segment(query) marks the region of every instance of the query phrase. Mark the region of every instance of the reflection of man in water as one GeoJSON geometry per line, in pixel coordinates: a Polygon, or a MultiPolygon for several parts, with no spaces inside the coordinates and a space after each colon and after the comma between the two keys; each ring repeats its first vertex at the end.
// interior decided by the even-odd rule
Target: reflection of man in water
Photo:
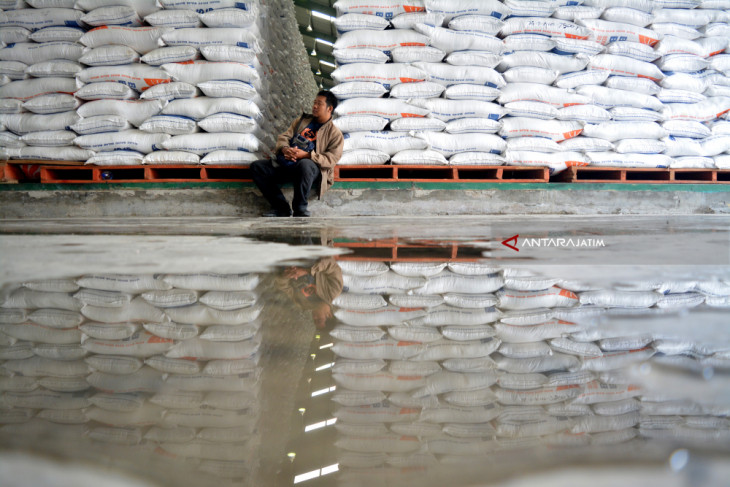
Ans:
{"type": "Polygon", "coordinates": [[[342,270],[333,258],[323,258],[310,268],[300,267],[288,267],[276,280],[276,287],[286,294],[300,308],[311,313],[315,325],[320,329],[325,329],[326,321],[333,316],[331,306],[332,301],[342,292],[343,286],[342,270]]]}

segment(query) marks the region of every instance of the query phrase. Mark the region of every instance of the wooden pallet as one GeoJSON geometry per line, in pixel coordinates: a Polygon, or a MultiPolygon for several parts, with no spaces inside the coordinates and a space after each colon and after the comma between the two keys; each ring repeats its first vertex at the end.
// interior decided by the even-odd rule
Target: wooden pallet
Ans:
{"type": "Polygon", "coordinates": [[[730,184],[730,170],[712,169],[678,169],[599,167],[584,166],[580,167],[570,167],[553,178],[553,181],[576,183],[630,183],[634,184],[647,183],[700,184],[730,184]]]}
{"type": "MultiPolygon", "coordinates": [[[[335,181],[347,182],[436,182],[449,183],[472,182],[533,183],[559,182],[582,183],[659,183],[730,184],[730,169],[672,169],[648,168],[593,167],[589,166],[571,167],[550,179],[548,168],[511,166],[461,166],[357,165],[335,166],[335,181]]],[[[6,161],[0,172],[0,182],[76,183],[193,182],[252,182],[250,170],[247,166],[231,165],[194,165],[188,164],[121,166],[85,166],[82,162],[66,161],[18,161],[6,161]]]]}
{"type": "Polygon", "coordinates": [[[352,253],[336,256],[337,260],[358,261],[368,261],[379,260],[393,262],[474,262],[483,258],[481,249],[477,249],[472,246],[463,245],[463,242],[451,241],[424,241],[404,243],[396,238],[388,238],[371,241],[341,242],[334,241],[334,247],[345,249],[349,249],[352,253]]]}
{"type": "Polygon", "coordinates": [[[344,166],[335,166],[335,181],[358,181],[367,182],[371,181],[384,182],[393,181],[426,182],[532,182],[549,182],[549,169],[540,167],[490,166],[480,166],[396,165],[348,165],[344,166]]]}
{"type": "Polygon", "coordinates": [[[39,181],[40,177],[40,170],[42,165],[41,161],[8,161],[4,164],[2,177],[0,180],[7,183],[15,183],[29,181],[39,181]]]}
{"type": "Polygon", "coordinates": [[[40,168],[40,183],[122,183],[145,182],[251,182],[249,167],[216,165],[215,166],[181,165],[119,166],[69,166],[47,165],[40,168]]]}

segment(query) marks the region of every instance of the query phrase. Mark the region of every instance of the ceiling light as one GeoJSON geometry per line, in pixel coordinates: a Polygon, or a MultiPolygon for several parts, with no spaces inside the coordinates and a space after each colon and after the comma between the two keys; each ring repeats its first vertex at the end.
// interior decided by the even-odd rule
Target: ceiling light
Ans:
{"type": "Polygon", "coordinates": [[[313,10],[312,9],[311,14],[312,15],[318,18],[332,22],[336,19],[335,18],[326,14],[313,10]]]}
{"type": "Polygon", "coordinates": [[[333,43],[326,40],[320,38],[316,38],[315,41],[315,43],[318,42],[322,43],[328,46],[334,46],[334,44],[333,43]]]}

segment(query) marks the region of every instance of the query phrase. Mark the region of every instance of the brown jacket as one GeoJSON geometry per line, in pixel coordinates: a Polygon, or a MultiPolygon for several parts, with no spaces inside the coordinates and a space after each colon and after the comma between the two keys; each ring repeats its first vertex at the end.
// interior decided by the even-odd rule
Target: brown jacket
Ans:
{"type": "MultiPolygon", "coordinates": [[[[333,300],[341,294],[343,290],[343,281],[342,270],[333,257],[328,257],[320,260],[309,269],[309,274],[315,278],[316,294],[322,301],[328,304],[332,304],[333,300]]],[[[311,304],[301,294],[297,293],[292,284],[292,280],[287,278],[280,274],[275,280],[275,284],[278,289],[283,292],[302,309],[311,309],[311,304]]]]}
{"type": "MultiPolygon", "coordinates": [[[[334,167],[341,158],[344,144],[344,138],[342,133],[333,123],[331,119],[318,130],[315,146],[315,150],[311,154],[311,159],[319,166],[322,173],[322,181],[320,187],[316,189],[319,198],[334,184],[334,167]]],[[[294,121],[286,131],[278,136],[274,152],[277,156],[283,148],[288,147],[290,139],[296,134],[300,133],[312,120],[314,116],[304,113],[294,121]]]]}

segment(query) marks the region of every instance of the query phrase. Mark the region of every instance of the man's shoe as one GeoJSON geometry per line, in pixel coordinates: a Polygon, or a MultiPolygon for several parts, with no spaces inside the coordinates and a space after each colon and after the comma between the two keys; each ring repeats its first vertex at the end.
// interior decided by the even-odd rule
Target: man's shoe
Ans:
{"type": "Polygon", "coordinates": [[[295,210],[293,214],[294,216],[295,217],[310,217],[311,215],[310,211],[306,210],[308,209],[305,209],[301,210],[295,210]]]}
{"type": "Polygon", "coordinates": [[[270,210],[262,214],[263,217],[273,218],[274,217],[290,217],[291,215],[291,211],[286,211],[270,210]]]}

